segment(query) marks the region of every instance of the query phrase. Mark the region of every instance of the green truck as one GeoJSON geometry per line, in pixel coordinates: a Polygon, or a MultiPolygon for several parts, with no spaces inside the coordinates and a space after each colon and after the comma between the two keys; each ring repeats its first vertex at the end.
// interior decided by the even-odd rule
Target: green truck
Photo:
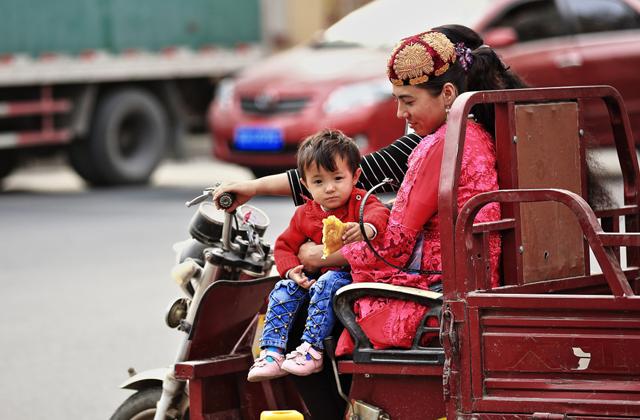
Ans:
{"type": "Polygon", "coordinates": [[[6,176],[28,155],[65,151],[73,168],[91,185],[121,185],[147,182],[162,158],[169,155],[185,157],[184,136],[190,129],[204,124],[206,111],[218,80],[263,57],[267,48],[262,41],[259,0],[0,0],[0,178],[6,176]]]}

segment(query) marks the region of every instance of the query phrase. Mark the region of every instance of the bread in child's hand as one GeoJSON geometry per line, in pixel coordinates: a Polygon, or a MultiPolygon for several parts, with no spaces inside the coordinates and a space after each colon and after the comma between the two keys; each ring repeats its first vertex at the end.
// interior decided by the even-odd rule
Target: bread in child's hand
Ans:
{"type": "Polygon", "coordinates": [[[333,253],[339,250],[344,244],[342,238],[348,224],[342,222],[335,216],[332,215],[323,220],[324,227],[323,228],[323,236],[322,241],[324,245],[324,252],[322,259],[326,258],[333,253]]]}

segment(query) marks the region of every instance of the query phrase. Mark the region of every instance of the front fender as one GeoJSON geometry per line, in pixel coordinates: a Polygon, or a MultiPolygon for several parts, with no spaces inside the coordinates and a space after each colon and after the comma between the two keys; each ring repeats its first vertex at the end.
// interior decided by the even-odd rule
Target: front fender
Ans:
{"type": "Polygon", "coordinates": [[[118,387],[122,389],[140,390],[156,385],[162,385],[164,379],[167,374],[174,370],[171,368],[157,368],[138,373],[132,376],[118,387]]]}

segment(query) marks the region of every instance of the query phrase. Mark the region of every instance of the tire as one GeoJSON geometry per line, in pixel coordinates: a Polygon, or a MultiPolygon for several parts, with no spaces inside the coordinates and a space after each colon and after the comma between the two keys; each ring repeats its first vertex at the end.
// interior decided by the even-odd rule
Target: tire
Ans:
{"type": "Polygon", "coordinates": [[[74,142],[69,146],[68,151],[69,162],[78,175],[79,175],[90,184],[95,185],[99,185],[102,183],[102,179],[96,169],[94,162],[89,157],[91,152],[89,141],[88,139],[81,139],[74,142]]]}
{"type": "Polygon", "coordinates": [[[169,132],[166,113],[162,104],[151,93],[139,88],[124,88],[109,93],[100,100],[93,119],[89,137],[84,141],[78,141],[69,148],[70,161],[75,170],[88,182],[95,185],[123,185],[148,183],[150,177],[164,155],[169,132]]]}
{"type": "Polygon", "coordinates": [[[0,152],[0,179],[1,179],[7,176],[18,166],[19,160],[19,156],[17,152],[13,150],[5,150],[0,152]]]}
{"type": "Polygon", "coordinates": [[[156,405],[162,394],[162,386],[156,386],[141,390],[130,396],[114,413],[110,420],[153,420],[156,410],[156,405]]]}
{"type": "MultiPolygon", "coordinates": [[[[162,395],[162,386],[155,386],[143,389],[130,396],[115,412],[112,416],[110,420],[153,420],[156,412],[156,406],[162,395]]],[[[189,420],[188,409],[187,412],[182,420],[189,420]]]]}

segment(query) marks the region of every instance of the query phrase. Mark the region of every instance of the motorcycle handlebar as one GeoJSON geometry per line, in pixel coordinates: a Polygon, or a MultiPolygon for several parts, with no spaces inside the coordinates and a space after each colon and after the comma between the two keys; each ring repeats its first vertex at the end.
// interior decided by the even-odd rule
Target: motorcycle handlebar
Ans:
{"type": "MultiPolygon", "coordinates": [[[[235,196],[231,193],[222,193],[218,199],[218,203],[221,208],[226,210],[232,207],[235,201],[235,196]]],[[[209,196],[213,196],[215,190],[215,186],[204,190],[203,194],[197,197],[192,200],[185,203],[186,207],[190,207],[194,205],[198,204],[206,200],[209,196]]]]}
{"type": "Polygon", "coordinates": [[[234,203],[235,199],[235,197],[230,193],[222,193],[218,199],[218,203],[221,208],[226,210],[232,207],[234,203]]]}

